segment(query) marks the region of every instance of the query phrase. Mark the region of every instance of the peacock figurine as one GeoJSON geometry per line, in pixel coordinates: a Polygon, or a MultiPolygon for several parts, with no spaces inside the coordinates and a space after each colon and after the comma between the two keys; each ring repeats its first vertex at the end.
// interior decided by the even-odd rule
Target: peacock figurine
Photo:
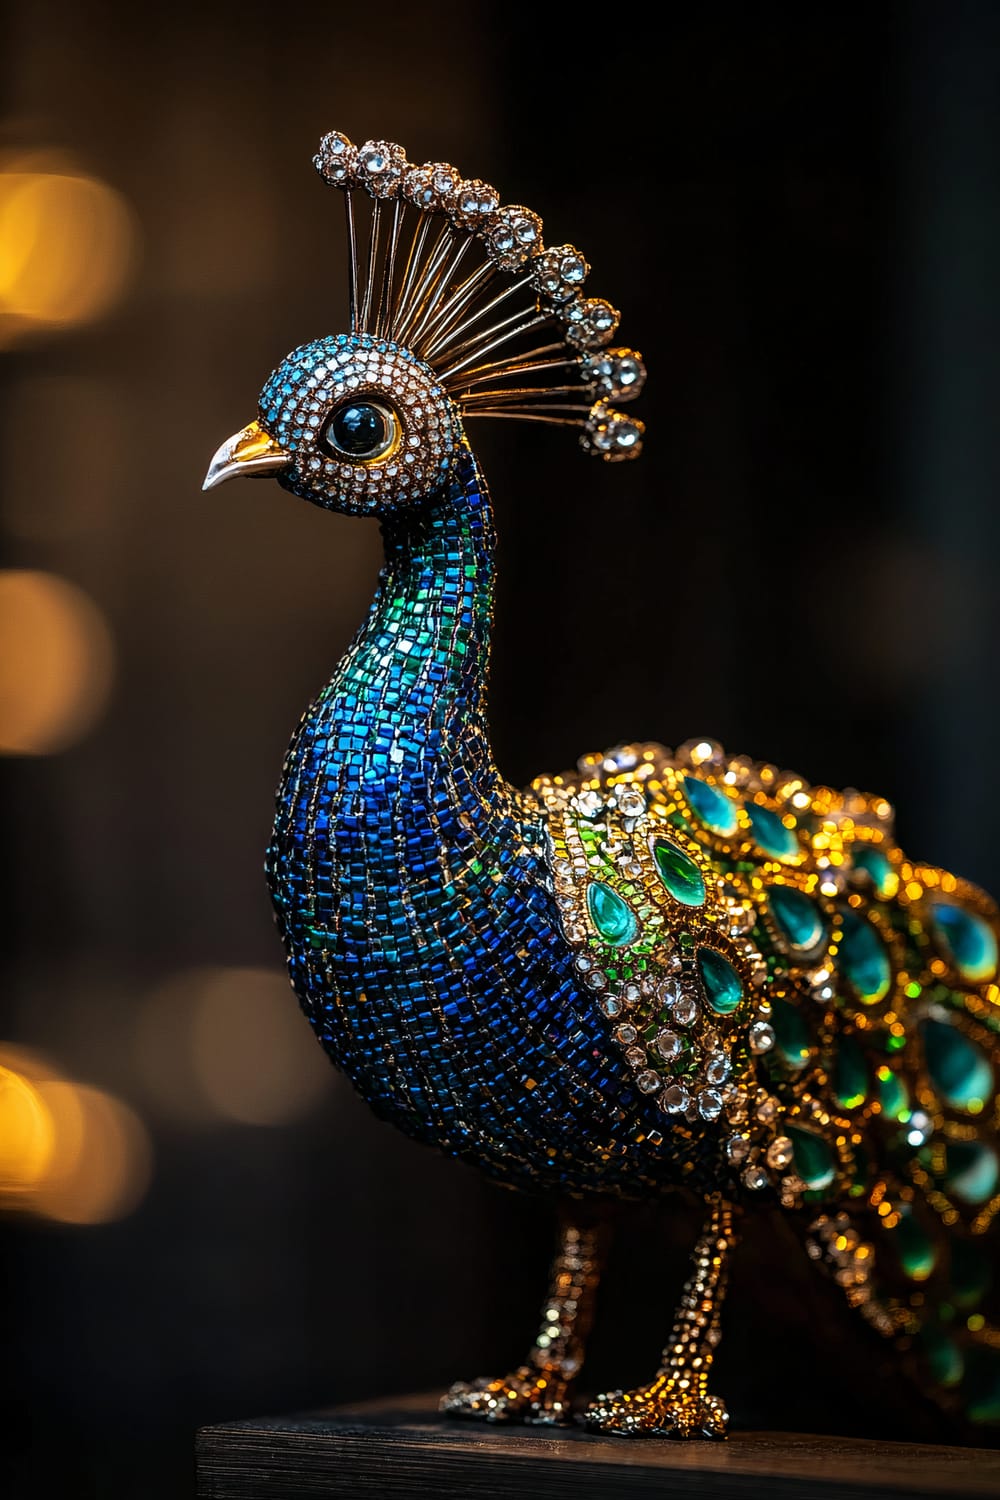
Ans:
{"type": "Polygon", "coordinates": [[[344,194],[350,330],[318,338],[288,354],[263,386],[257,418],[215,453],[204,487],[242,475],[273,475],[287,490],[328,510],[379,518],[386,557],[368,619],[297,728],[284,764],[266,870],[293,988],[324,1049],[381,1118],[512,1188],[559,1195],[560,1237],[536,1342],[516,1371],[451,1388],[442,1411],[484,1421],[568,1422],[609,1240],[612,1202],[681,1192],[704,1203],[705,1221],[659,1368],[642,1388],[599,1395],[579,1417],[589,1429],[616,1435],[724,1436],[728,1411],[708,1384],[738,1214],[758,1204],[784,1209],[804,1250],[923,1388],[964,1424],[1000,1424],[1000,1325],[990,1313],[1000,1191],[996,1090],[1000,1020],[997,906],[974,886],[901,852],[884,798],[833,790],[698,738],[672,751],[658,744],[622,744],[520,790],[506,782],[491,753],[486,711],[496,536],[487,486],[464,431],[474,417],[575,427],[583,451],[611,462],[639,456],[644,425],[617,408],[643,388],[641,356],[613,343],[619,319],[610,303],[584,294],[588,262],[572,245],[543,246],[541,219],[443,162],[411,166],[399,145],[327,134],[314,161],[323,180],[344,194]]]}

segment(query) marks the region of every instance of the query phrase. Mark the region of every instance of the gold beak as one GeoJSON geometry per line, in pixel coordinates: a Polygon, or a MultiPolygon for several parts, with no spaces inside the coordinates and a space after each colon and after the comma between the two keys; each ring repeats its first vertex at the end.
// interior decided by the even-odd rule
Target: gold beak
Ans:
{"type": "Polygon", "coordinates": [[[273,475],[291,463],[291,455],[283,449],[262,429],[257,421],[253,422],[222,444],[213,457],[203,484],[203,490],[209,490],[232,478],[243,475],[273,475]]]}

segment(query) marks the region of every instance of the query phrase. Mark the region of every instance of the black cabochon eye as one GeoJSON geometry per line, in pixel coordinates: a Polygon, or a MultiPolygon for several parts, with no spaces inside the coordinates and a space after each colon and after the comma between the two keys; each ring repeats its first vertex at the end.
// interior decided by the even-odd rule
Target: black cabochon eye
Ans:
{"type": "Polygon", "coordinates": [[[321,440],[324,446],[334,457],[355,462],[370,462],[384,457],[394,449],[399,440],[400,428],[399,418],[393,409],[383,402],[360,397],[340,402],[331,412],[321,430],[321,440]]]}

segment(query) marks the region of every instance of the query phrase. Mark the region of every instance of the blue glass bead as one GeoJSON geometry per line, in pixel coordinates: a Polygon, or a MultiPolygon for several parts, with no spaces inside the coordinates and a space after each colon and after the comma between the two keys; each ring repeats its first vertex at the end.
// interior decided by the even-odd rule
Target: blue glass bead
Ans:
{"type": "Polygon", "coordinates": [[[928,1071],[932,1082],[939,1092],[944,1102],[957,1109],[979,1114],[993,1093],[993,1068],[986,1055],[953,1024],[929,1017],[921,1025],[928,1071]]]}
{"type": "Polygon", "coordinates": [[[792,1143],[795,1172],[809,1190],[817,1191],[829,1186],[833,1181],[836,1174],[836,1161],[830,1145],[818,1135],[789,1124],[784,1128],[792,1143]]]}
{"type": "Polygon", "coordinates": [[[682,779],[683,791],[697,818],[712,832],[727,838],[735,834],[738,824],[736,804],[721,791],[704,780],[691,775],[685,775],[682,779]]]}
{"type": "Polygon", "coordinates": [[[692,907],[698,907],[704,904],[706,897],[706,890],[703,876],[693,860],[669,840],[658,838],[653,841],[652,850],[657,873],[668,892],[681,904],[692,907]]]}
{"type": "Polygon", "coordinates": [[[638,920],[626,902],[609,886],[602,882],[594,881],[589,884],[587,890],[587,904],[590,917],[596,931],[605,942],[614,947],[627,946],[634,941],[639,931],[638,920]]]}
{"type": "Polygon", "coordinates": [[[767,896],[769,908],[780,933],[790,948],[800,952],[807,952],[817,948],[826,938],[826,924],[823,914],[813,898],[793,886],[775,885],[768,888],[767,896]]]}
{"type": "Polygon", "coordinates": [[[869,921],[846,906],[840,913],[843,925],[843,932],[837,959],[838,967],[851,984],[864,1004],[875,1004],[884,998],[891,986],[892,972],[888,953],[880,935],[869,921]]]}
{"type": "Polygon", "coordinates": [[[886,895],[892,872],[892,866],[886,855],[876,845],[859,843],[852,846],[850,851],[853,864],[868,874],[878,895],[886,895]]]}
{"type": "Polygon", "coordinates": [[[946,1157],[943,1184],[948,1193],[963,1202],[974,1206],[988,1201],[996,1189],[1000,1169],[995,1151],[983,1142],[976,1140],[964,1141],[948,1141],[946,1148],[946,1157]]]}
{"type": "Polygon", "coordinates": [[[697,961],[707,1003],[717,1015],[730,1015],[738,1008],[743,994],[743,987],[739,975],[727,959],[713,949],[701,948],[698,952],[697,961]]]}
{"type": "Polygon", "coordinates": [[[772,1003],[771,1023],[775,1033],[775,1050],[790,1070],[799,1071],[809,1061],[811,1054],[811,1040],[808,1028],[799,1010],[787,1001],[776,997],[772,1003]]]}
{"type": "Polygon", "coordinates": [[[978,915],[950,902],[939,901],[931,904],[931,918],[933,930],[946,955],[955,965],[962,977],[974,983],[980,983],[994,978],[997,970],[998,954],[996,937],[990,926],[978,915]]]}
{"type": "Polygon", "coordinates": [[[787,861],[796,857],[799,847],[794,829],[787,827],[780,816],[772,810],[747,802],[746,808],[751,824],[754,839],[757,845],[765,854],[779,861],[787,861]]]}

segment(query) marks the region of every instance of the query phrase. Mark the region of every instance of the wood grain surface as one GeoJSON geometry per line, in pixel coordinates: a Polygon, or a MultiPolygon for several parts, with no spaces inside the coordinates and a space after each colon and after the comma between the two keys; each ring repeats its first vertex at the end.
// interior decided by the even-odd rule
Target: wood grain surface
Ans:
{"type": "Polygon", "coordinates": [[[605,1438],[574,1429],[556,1432],[518,1428],[490,1428],[439,1418],[434,1396],[418,1395],[292,1416],[213,1425],[198,1433],[198,1495],[203,1500],[289,1500],[320,1495],[336,1497],[489,1497],[493,1500],[623,1500],[628,1497],[662,1495],[673,1500],[727,1500],[731,1497],[772,1497],[777,1500],[884,1500],[903,1495],[909,1500],[962,1500],[966,1497],[1000,1496],[1000,1451],[773,1433],[738,1433],[722,1444],[605,1438]]]}

